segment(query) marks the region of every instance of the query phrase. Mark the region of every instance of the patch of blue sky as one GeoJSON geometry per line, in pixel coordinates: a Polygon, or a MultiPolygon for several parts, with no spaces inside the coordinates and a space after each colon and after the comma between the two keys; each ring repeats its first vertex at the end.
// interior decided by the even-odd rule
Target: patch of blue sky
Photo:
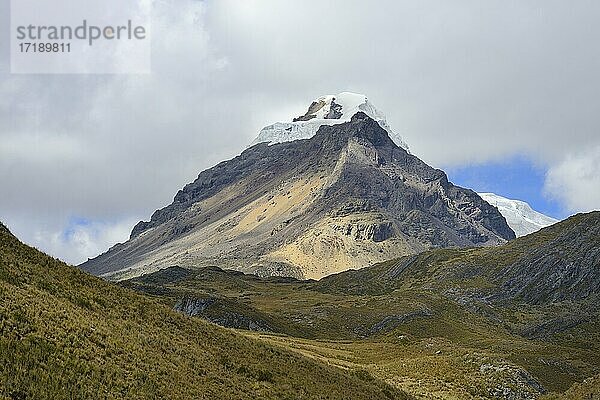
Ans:
{"type": "Polygon", "coordinates": [[[568,217],[562,205],[544,194],[544,185],[546,170],[525,156],[516,156],[503,161],[469,165],[458,167],[444,168],[450,181],[459,186],[472,189],[477,192],[491,192],[510,199],[522,200],[530,204],[533,209],[537,211],[555,218],[562,219],[568,217]]]}

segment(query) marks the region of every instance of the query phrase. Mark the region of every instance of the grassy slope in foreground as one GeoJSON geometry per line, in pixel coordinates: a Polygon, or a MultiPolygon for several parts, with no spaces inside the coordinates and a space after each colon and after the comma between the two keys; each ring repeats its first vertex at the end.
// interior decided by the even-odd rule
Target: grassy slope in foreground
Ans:
{"type": "Polygon", "coordinates": [[[583,382],[574,384],[564,395],[560,396],[556,395],[552,395],[548,396],[547,400],[580,400],[578,399],[595,400],[600,399],[600,375],[596,375],[587,379],[583,382]]]}
{"type": "Polygon", "coordinates": [[[340,398],[374,399],[387,398],[405,398],[404,394],[373,379],[362,371],[352,372],[325,365],[195,319],[185,317],[150,299],[90,276],[21,243],[0,223],[0,397],[44,399],[77,398],[301,398],[335,399],[340,398]]]}

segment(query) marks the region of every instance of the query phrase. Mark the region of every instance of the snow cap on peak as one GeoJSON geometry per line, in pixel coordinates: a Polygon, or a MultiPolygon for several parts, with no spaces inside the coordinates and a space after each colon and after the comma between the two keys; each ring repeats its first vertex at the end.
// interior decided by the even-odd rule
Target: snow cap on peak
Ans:
{"type": "Polygon", "coordinates": [[[307,139],[315,135],[320,126],[327,125],[334,125],[350,121],[356,113],[362,112],[377,122],[388,134],[393,141],[400,147],[408,151],[408,146],[397,133],[393,132],[387,123],[385,115],[375,108],[365,95],[348,92],[343,92],[336,95],[326,95],[313,100],[305,114],[294,118],[289,122],[277,122],[262,129],[258,136],[251,145],[265,142],[271,144],[307,139]]]}
{"type": "Polygon", "coordinates": [[[529,204],[520,200],[509,199],[493,193],[477,193],[481,198],[490,204],[496,207],[505,218],[508,224],[518,237],[524,236],[537,231],[542,228],[558,222],[558,220],[533,210],[529,204]]]}

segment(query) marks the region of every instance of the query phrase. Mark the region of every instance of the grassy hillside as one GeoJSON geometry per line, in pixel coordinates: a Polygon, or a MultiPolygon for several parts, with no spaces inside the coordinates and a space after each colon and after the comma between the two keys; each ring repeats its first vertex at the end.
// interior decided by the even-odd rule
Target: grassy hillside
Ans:
{"type": "Polygon", "coordinates": [[[21,243],[0,224],[0,398],[25,399],[97,398],[244,399],[272,398],[283,399],[325,399],[354,398],[358,399],[407,398],[402,392],[378,381],[360,369],[343,369],[330,366],[199,320],[186,317],[153,300],[90,276],[21,243]]]}
{"type": "Polygon", "coordinates": [[[596,375],[587,379],[583,382],[574,384],[567,392],[562,395],[550,395],[544,400],[595,400],[600,399],[600,375],[596,375]]]}
{"type": "MultiPolygon", "coordinates": [[[[600,327],[596,321],[579,325],[549,338],[533,339],[522,336],[508,324],[512,311],[507,310],[507,322],[470,310],[441,294],[419,288],[407,289],[376,295],[323,293],[315,290],[315,283],[285,281],[273,279],[266,280],[212,268],[192,272],[177,282],[165,283],[172,269],[127,284],[150,293],[174,307],[182,298],[209,299],[213,301],[199,316],[225,325],[250,320],[260,327],[267,327],[272,332],[248,333],[265,341],[332,364],[367,370],[372,374],[416,396],[479,398],[492,395],[499,387],[510,393],[519,393],[521,398],[530,398],[543,393],[535,386],[540,383],[546,391],[562,392],[573,384],[600,371],[600,361],[597,357],[600,327]]],[[[522,307],[522,318],[545,318],[534,309],[522,307]]],[[[247,325],[236,325],[247,330],[247,325]]],[[[568,312],[566,306],[559,311],[568,312]]]]}
{"type": "Polygon", "coordinates": [[[223,325],[262,331],[252,337],[334,364],[365,369],[375,376],[418,396],[473,398],[492,396],[508,398],[531,398],[550,392],[564,392],[574,384],[600,372],[600,300],[600,212],[574,216],[566,221],[497,248],[440,249],[328,277],[316,282],[277,278],[264,279],[216,268],[192,270],[175,267],[129,281],[122,284],[156,297],[168,305],[223,325]]]}

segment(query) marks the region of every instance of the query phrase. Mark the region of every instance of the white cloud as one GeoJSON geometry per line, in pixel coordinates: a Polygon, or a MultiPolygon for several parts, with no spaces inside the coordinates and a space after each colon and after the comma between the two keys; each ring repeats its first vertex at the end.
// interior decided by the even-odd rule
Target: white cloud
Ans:
{"type": "Polygon", "coordinates": [[[19,238],[24,238],[25,242],[68,263],[75,265],[79,264],[91,257],[105,251],[114,244],[126,241],[136,220],[125,218],[117,221],[101,222],[94,222],[83,220],[72,219],[68,221],[62,221],[42,222],[35,227],[27,226],[26,220],[17,218],[16,220],[11,219],[7,224],[8,228],[19,238]]]}
{"type": "Polygon", "coordinates": [[[60,257],[65,261],[75,265],[84,261],[89,257],[100,253],[115,244],[127,240],[132,227],[135,221],[130,220],[110,223],[102,222],[73,221],[69,222],[65,228],[57,231],[49,231],[36,229],[34,232],[34,240],[35,244],[51,254],[63,255],[60,257]]]}
{"type": "Polygon", "coordinates": [[[4,218],[2,222],[6,224],[12,233],[28,244],[33,246],[66,262],[76,265],[106,250],[115,244],[126,241],[129,237],[131,230],[138,219],[129,217],[118,217],[114,220],[100,221],[89,221],[83,218],[70,217],[64,218],[57,216],[48,216],[40,220],[32,221],[30,215],[11,215],[4,218]]]}
{"type": "Polygon", "coordinates": [[[581,152],[568,154],[563,160],[549,169],[546,176],[545,189],[548,195],[559,200],[565,204],[570,211],[575,212],[585,212],[595,210],[600,210],[600,146],[597,146],[581,152]]]}

